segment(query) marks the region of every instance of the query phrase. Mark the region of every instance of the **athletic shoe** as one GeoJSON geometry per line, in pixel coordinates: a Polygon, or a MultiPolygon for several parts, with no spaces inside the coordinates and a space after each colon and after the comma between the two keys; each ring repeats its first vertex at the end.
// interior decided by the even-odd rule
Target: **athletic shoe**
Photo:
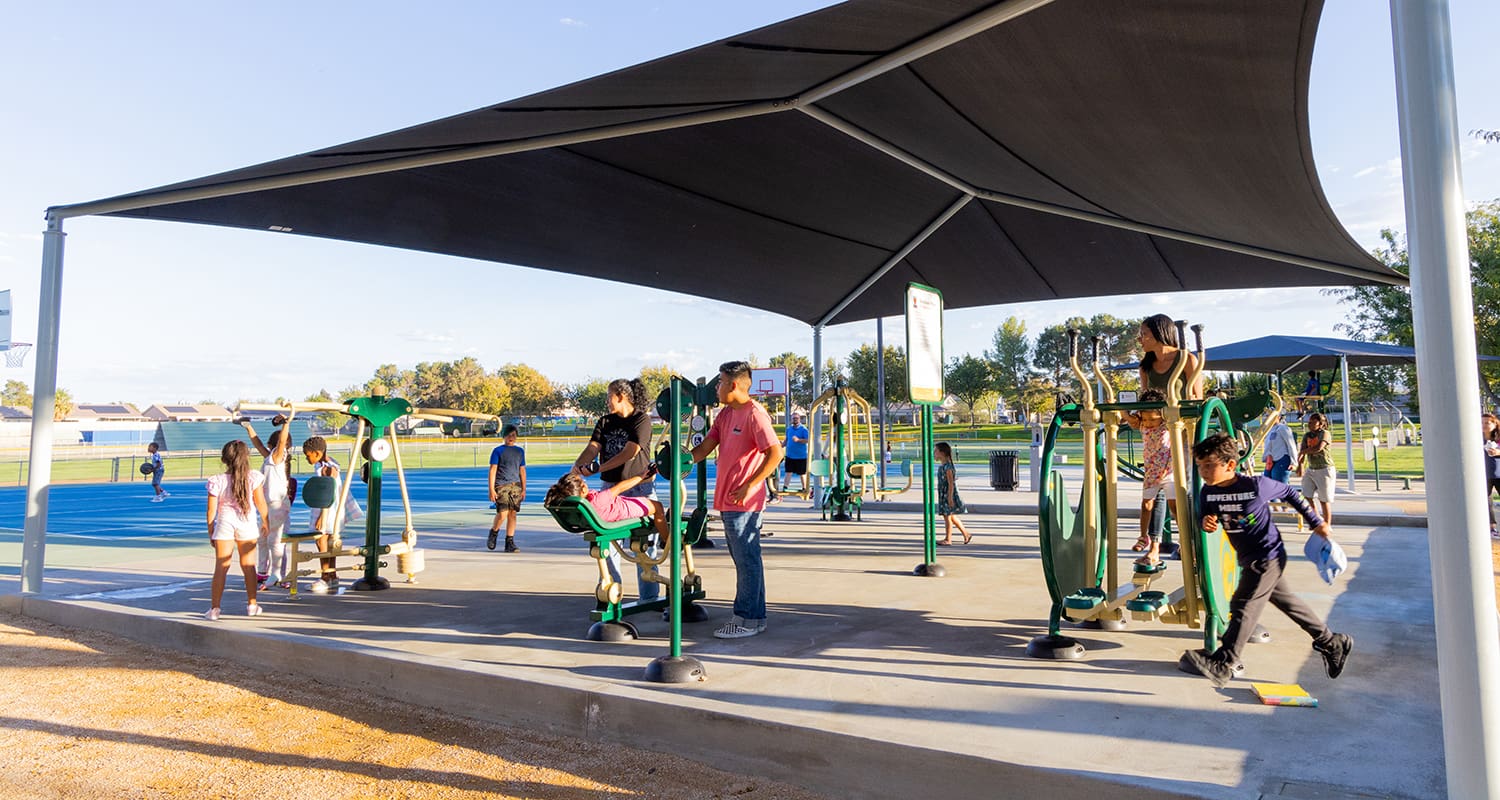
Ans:
{"type": "Polygon", "coordinates": [[[504,544],[504,552],[511,553],[519,552],[519,549],[513,538],[507,537],[504,544]]]}
{"type": "Polygon", "coordinates": [[[155,503],[159,503],[164,501],[165,497],[159,495],[152,498],[151,502],[155,503]]]}
{"type": "Polygon", "coordinates": [[[1225,662],[1207,655],[1201,650],[1188,650],[1183,655],[1183,660],[1189,664],[1201,675],[1206,678],[1217,688],[1222,688],[1228,684],[1233,677],[1233,667],[1225,662]]]}
{"type": "Polygon", "coordinates": [[[263,612],[260,604],[247,604],[246,612],[247,616],[258,616],[263,612]]]}
{"type": "Polygon", "coordinates": [[[172,495],[168,492],[163,492],[160,496],[164,499],[169,497],[172,495]]]}
{"type": "Polygon", "coordinates": [[[765,630],[766,626],[765,619],[752,623],[735,615],[730,621],[713,633],[714,637],[722,639],[732,639],[745,638],[757,635],[765,630]]]}
{"type": "Polygon", "coordinates": [[[210,621],[218,621],[220,617],[221,612],[219,608],[211,608],[203,614],[203,618],[210,621]]]}
{"type": "Polygon", "coordinates": [[[1323,647],[1316,647],[1322,656],[1325,664],[1325,671],[1330,679],[1335,679],[1339,677],[1344,669],[1349,655],[1352,650],[1353,642],[1352,636],[1342,633],[1335,633],[1330,643],[1323,647]]]}
{"type": "Polygon", "coordinates": [[[492,551],[496,549],[498,538],[498,530],[490,530],[488,534],[486,545],[488,549],[492,551]]]}
{"type": "Polygon", "coordinates": [[[315,579],[309,588],[309,592],[316,594],[328,594],[330,590],[329,584],[325,581],[321,579],[315,579]]]}

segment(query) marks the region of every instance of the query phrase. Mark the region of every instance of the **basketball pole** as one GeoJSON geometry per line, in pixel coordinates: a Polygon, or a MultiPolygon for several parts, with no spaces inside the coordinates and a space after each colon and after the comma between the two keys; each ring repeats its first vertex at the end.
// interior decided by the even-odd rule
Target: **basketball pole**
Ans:
{"type": "Polygon", "coordinates": [[[1429,536],[1447,789],[1450,797],[1500,799],[1500,634],[1489,557],[1485,488],[1479,437],[1478,383],[1472,289],[1460,163],[1448,0],[1391,0],[1390,4],[1419,393],[1425,417],[1443,422],[1425,426],[1423,440],[1428,496],[1429,536]]]}
{"type": "Polygon", "coordinates": [[[21,560],[21,590],[23,594],[41,593],[45,558],[47,509],[53,449],[53,419],[55,411],[64,245],[65,236],[61,216],[48,212],[47,228],[43,235],[43,249],[36,348],[26,509],[21,560]]]}

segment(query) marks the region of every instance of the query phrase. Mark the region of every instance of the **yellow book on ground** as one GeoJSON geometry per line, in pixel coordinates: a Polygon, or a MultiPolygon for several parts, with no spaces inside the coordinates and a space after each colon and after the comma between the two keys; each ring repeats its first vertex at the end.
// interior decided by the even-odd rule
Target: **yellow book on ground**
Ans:
{"type": "Polygon", "coordinates": [[[1263,704],[1275,706],[1318,707],[1318,700],[1307,693],[1300,685],[1292,684],[1252,683],[1253,690],[1263,704]]]}

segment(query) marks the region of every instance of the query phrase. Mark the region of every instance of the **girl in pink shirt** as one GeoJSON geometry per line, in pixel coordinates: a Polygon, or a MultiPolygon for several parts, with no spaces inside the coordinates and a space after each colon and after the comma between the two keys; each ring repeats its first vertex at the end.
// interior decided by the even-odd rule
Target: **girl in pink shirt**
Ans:
{"type": "MultiPolygon", "coordinates": [[[[569,472],[548,490],[544,500],[545,505],[554,505],[558,500],[568,497],[584,497],[603,522],[616,522],[650,516],[659,535],[665,543],[668,527],[663,504],[654,499],[643,497],[629,497],[620,495],[644,480],[646,476],[638,476],[624,479],[606,489],[591,491],[583,478],[574,472],[569,472]]],[[[648,475],[655,474],[648,469],[648,475]]]]}

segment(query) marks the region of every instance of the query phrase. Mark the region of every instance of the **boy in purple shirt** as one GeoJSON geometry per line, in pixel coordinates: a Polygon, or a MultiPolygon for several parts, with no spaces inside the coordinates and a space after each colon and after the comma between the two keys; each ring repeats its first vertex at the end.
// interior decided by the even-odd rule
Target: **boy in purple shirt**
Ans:
{"type": "Polygon", "coordinates": [[[1267,601],[1278,608],[1312,636],[1314,649],[1322,655],[1329,678],[1341,675],[1354,642],[1350,635],[1331,632],[1319,617],[1282,580],[1288,556],[1280,534],[1271,518],[1270,502],[1287,502],[1306,519],[1314,534],[1327,538],[1331,530],[1295,489],[1263,476],[1249,476],[1237,472],[1238,444],[1228,435],[1214,434],[1193,446],[1193,455],[1204,484],[1199,494],[1197,510],[1204,531],[1213,532],[1223,525],[1224,533],[1235,550],[1240,570],[1239,582],[1230,602],[1230,619],[1217,651],[1210,655],[1198,649],[1186,652],[1183,659],[1220,689],[1229,682],[1267,601]]]}

